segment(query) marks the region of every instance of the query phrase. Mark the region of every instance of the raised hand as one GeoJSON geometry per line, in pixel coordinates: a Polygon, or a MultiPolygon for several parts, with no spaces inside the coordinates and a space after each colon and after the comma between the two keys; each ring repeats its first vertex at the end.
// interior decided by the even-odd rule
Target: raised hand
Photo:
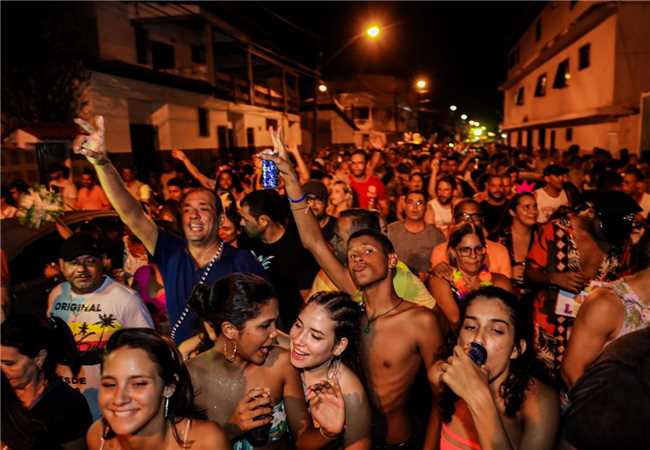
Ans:
{"type": "Polygon", "coordinates": [[[308,387],[306,393],[306,398],[309,404],[313,422],[329,436],[335,436],[340,434],[343,430],[345,426],[345,406],[343,396],[338,382],[334,376],[330,381],[322,381],[314,384],[308,387]]]}
{"type": "Polygon", "coordinates": [[[274,147],[273,151],[267,150],[263,151],[257,155],[260,159],[273,161],[276,163],[281,174],[286,175],[293,173],[293,167],[289,159],[289,156],[286,147],[284,143],[281,129],[274,130],[272,127],[269,127],[269,132],[271,136],[274,147]]]}
{"type": "Polygon", "coordinates": [[[187,158],[184,152],[183,151],[176,148],[173,148],[171,152],[171,156],[176,159],[180,161],[184,161],[187,158]]]}
{"type": "Polygon", "coordinates": [[[442,372],[440,379],[457,394],[461,398],[468,402],[469,398],[480,390],[488,387],[488,371],[483,367],[477,366],[471,359],[463,348],[457,345],[454,349],[453,354],[440,368],[442,372]]]}
{"type": "Polygon", "coordinates": [[[73,152],[84,155],[93,165],[101,165],[108,161],[104,137],[104,120],[102,115],[95,118],[96,127],[86,120],[79,118],[74,119],[74,122],[83,130],[87,133],[77,136],[73,143],[73,152]]]}

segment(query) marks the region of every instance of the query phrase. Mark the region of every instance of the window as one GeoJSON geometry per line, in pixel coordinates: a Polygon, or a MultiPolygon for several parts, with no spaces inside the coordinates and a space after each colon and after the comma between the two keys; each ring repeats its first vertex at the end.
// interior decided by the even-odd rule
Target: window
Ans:
{"type": "Polygon", "coordinates": [[[579,48],[579,61],[578,70],[582,70],[589,67],[590,65],[590,44],[588,43],[579,48]]]}
{"type": "Polygon", "coordinates": [[[573,138],[573,132],[572,128],[566,128],[565,131],[565,141],[567,142],[571,142],[573,138]]]}
{"type": "Polygon", "coordinates": [[[545,148],[546,140],[546,129],[544,128],[540,128],[538,131],[538,144],[539,148],[545,148]]]}
{"type": "Polygon", "coordinates": [[[539,42],[541,38],[541,34],[542,28],[541,19],[538,19],[536,23],[535,34],[535,38],[536,42],[539,42]]]}
{"type": "Polygon", "coordinates": [[[268,130],[271,127],[275,130],[279,129],[278,128],[278,120],[276,119],[271,119],[267,118],[266,121],[266,128],[264,129],[268,130]]]}
{"type": "Polygon", "coordinates": [[[370,115],[370,112],[369,107],[354,107],[353,110],[353,118],[355,119],[368,120],[370,115]]]}
{"type": "Polygon", "coordinates": [[[167,69],[175,67],[175,58],[174,47],[171,45],[163,43],[156,41],[151,41],[151,46],[153,69],[167,69]]]}
{"type": "Polygon", "coordinates": [[[148,32],[146,29],[139,27],[135,27],[136,53],[136,59],[138,64],[146,64],[149,62],[148,53],[148,32]]]}
{"type": "Polygon", "coordinates": [[[548,74],[544,73],[538,77],[536,86],[535,93],[534,92],[535,97],[541,97],[545,96],[546,92],[546,87],[547,75],[548,74]]]}
{"type": "Polygon", "coordinates": [[[567,87],[569,84],[570,77],[569,68],[569,59],[565,59],[565,60],[561,62],[558,66],[553,84],[553,88],[557,89],[567,87]]]}
{"type": "Polygon", "coordinates": [[[515,104],[518,105],[523,105],[524,103],[524,88],[523,86],[519,87],[519,88],[515,97],[515,104]]]}
{"type": "Polygon", "coordinates": [[[250,127],[246,129],[247,146],[250,148],[254,148],[255,147],[255,143],[254,128],[250,127]]]}
{"type": "Polygon", "coordinates": [[[208,110],[205,108],[198,108],[198,114],[199,132],[199,136],[204,137],[209,137],[209,119],[208,110]]]}
{"type": "Polygon", "coordinates": [[[218,126],[217,129],[217,136],[218,148],[220,149],[224,149],[228,148],[228,128],[225,126],[218,126]]]}
{"type": "Polygon", "coordinates": [[[206,63],[206,52],[205,45],[202,44],[198,45],[191,45],[191,59],[193,63],[198,64],[202,64],[206,63]]]}

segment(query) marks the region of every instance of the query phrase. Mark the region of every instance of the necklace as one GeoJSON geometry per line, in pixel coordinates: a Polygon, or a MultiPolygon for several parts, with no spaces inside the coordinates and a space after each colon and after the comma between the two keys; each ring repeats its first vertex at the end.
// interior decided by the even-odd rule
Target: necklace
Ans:
{"type": "MultiPolygon", "coordinates": [[[[220,241],[218,245],[217,250],[215,254],[206,267],[200,279],[198,284],[193,288],[193,293],[197,286],[203,286],[208,276],[213,265],[220,259],[223,249],[224,241],[220,241]]],[[[176,339],[175,338],[176,333],[181,325],[185,319],[191,308],[188,301],[186,304],[181,314],[178,319],[171,328],[170,335],[172,339],[176,339]]]]}
{"type": "Polygon", "coordinates": [[[367,319],[367,322],[363,329],[364,334],[369,334],[371,327],[372,323],[384,316],[397,309],[401,304],[405,300],[401,299],[397,304],[390,308],[386,311],[372,318],[368,318],[367,311],[365,305],[365,301],[362,305],[362,308],[367,319]]]}

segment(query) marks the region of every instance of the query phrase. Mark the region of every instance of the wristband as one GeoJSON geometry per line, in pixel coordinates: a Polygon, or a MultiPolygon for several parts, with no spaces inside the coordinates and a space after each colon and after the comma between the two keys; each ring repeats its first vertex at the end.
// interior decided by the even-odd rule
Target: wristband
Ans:
{"type": "Polygon", "coordinates": [[[299,203],[305,200],[306,196],[303,192],[302,196],[296,199],[293,199],[287,195],[288,200],[292,203],[299,203]]]}

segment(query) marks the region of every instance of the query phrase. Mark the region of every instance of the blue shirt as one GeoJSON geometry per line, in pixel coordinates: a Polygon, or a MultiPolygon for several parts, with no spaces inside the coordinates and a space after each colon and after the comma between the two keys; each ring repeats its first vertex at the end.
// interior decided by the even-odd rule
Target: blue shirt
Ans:
{"type": "MultiPolygon", "coordinates": [[[[170,323],[172,328],[184,309],[188,298],[194,286],[199,283],[206,267],[198,267],[187,247],[186,241],[160,228],[152,261],[158,266],[163,277],[170,323]]],[[[240,250],[224,243],[223,250],[221,257],[212,267],[205,281],[208,284],[212,285],[220,278],[231,273],[238,272],[251,273],[266,277],[262,266],[249,251],[240,250]]],[[[195,312],[190,310],[183,322],[175,333],[175,342],[179,343],[188,338],[198,329],[199,319],[195,312]]]]}

